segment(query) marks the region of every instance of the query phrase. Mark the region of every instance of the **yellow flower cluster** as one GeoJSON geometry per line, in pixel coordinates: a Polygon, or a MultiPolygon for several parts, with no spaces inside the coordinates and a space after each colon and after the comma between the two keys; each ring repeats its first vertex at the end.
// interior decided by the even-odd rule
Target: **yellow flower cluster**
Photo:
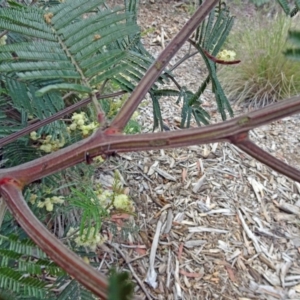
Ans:
{"type": "Polygon", "coordinates": [[[123,210],[127,212],[133,212],[134,210],[133,202],[130,200],[128,196],[124,194],[120,194],[120,195],[115,196],[113,206],[117,209],[123,210]]]}
{"type": "Polygon", "coordinates": [[[0,40],[0,46],[5,45],[6,45],[7,35],[5,35],[1,37],[0,40]]]}
{"type": "Polygon", "coordinates": [[[51,197],[48,197],[44,200],[46,201],[39,201],[37,205],[37,207],[41,208],[46,207],[46,210],[49,211],[53,211],[53,208],[54,204],[60,204],[64,203],[65,200],[63,196],[55,196],[51,197]]]}
{"type": "Polygon", "coordinates": [[[235,59],[236,53],[234,51],[228,50],[223,50],[217,54],[216,58],[224,61],[233,61],[235,59]]]}
{"type": "Polygon", "coordinates": [[[110,206],[112,202],[113,196],[113,192],[108,190],[103,191],[102,189],[96,189],[95,192],[97,196],[98,202],[99,200],[99,205],[104,208],[106,208],[110,206]]]}
{"type": "Polygon", "coordinates": [[[31,204],[35,204],[35,202],[38,196],[35,194],[31,194],[29,200],[31,204]]]}
{"type": "Polygon", "coordinates": [[[132,116],[131,118],[132,120],[136,120],[140,114],[139,113],[138,111],[135,111],[132,116]]]}
{"type": "Polygon", "coordinates": [[[37,132],[34,131],[30,133],[30,138],[34,141],[38,141],[40,144],[39,149],[44,152],[49,153],[56,151],[61,148],[65,145],[65,141],[63,137],[61,140],[56,139],[52,139],[52,137],[51,135],[47,135],[43,140],[42,138],[38,136],[37,132]]]}
{"type": "Polygon", "coordinates": [[[133,201],[125,194],[117,194],[112,191],[106,190],[104,191],[100,188],[96,190],[95,191],[100,206],[107,209],[108,210],[113,207],[116,209],[122,210],[130,213],[134,212],[134,208],[133,201]]]}
{"type": "Polygon", "coordinates": [[[68,128],[69,133],[72,131],[78,130],[79,129],[81,131],[83,136],[86,136],[92,133],[99,125],[98,123],[94,122],[87,124],[85,123],[89,120],[88,119],[85,113],[83,112],[79,113],[74,113],[72,116],[72,123],[68,128]]]}
{"type": "Polygon", "coordinates": [[[100,164],[104,162],[104,160],[102,156],[100,155],[93,158],[93,163],[100,164]]]}
{"type": "Polygon", "coordinates": [[[95,227],[91,227],[88,231],[88,228],[84,229],[83,233],[80,237],[78,229],[71,227],[67,235],[68,236],[74,235],[75,236],[74,241],[79,248],[81,246],[90,248],[93,251],[95,251],[97,247],[101,245],[106,241],[106,237],[102,236],[99,232],[95,232],[95,227]]]}

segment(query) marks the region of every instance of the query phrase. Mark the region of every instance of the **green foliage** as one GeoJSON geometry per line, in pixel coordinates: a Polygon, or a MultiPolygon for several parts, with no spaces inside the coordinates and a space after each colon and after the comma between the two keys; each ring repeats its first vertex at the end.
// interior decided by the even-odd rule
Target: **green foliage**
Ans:
{"type": "Polygon", "coordinates": [[[277,1],[285,13],[285,14],[290,16],[292,17],[296,15],[296,14],[300,9],[300,1],[298,0],[290,1],[293,2],[294,2],[294,7],[291,7],[291,6],[287,0],[277,0],[277,1]]]}
{"type": "Polygon", "coordinates": [[[128,300],[132,299],[133,293],[133,284],[129,279],[129,275],[127,272],[117,273],[114,268],[113,270],[112,268],[109,280],[108,300],[116,300],[114,299],[123,300],[128,300]]]}
{"type": "Polygon", "coordinates": [[[78,91],[80,88],[77,82],[81,82],[81,89],[86,92],[92,92],[92,88],[106,79],[114,76],[126,67],[131,69],[129,57],[134,61],[134,52],[130,52],[135,44],[130,44],[129,36],[138,34],[138,28],[133,21],[129,12],[124,12],[119,8],[113,10],[105,9],[87,18],[82,18],[83,14],[95,12],[98,6],[103,4],[103,0],[85,1],[84,6],[81,0],[75,0],[56,5],[47,11],[34,7],[26,7],[21,11],[17,8],[5,8],[0,11],[0,28],[12,31],[34,39],[39,39],[38,43],[34,40],[26,42],[9,44],[1,47],[0,59],[2,63],[0,67],[0,72],[15,73],[20,81],[59,79],[65,84],[47,84],[47,88],[40,89],[34,93],[39,96],[49,91],[63,89],[78,91]],[[15,52],[15,57],[10,53],[15,52]]]}
{"type": "Polygon", "coordinates": [[[76,207],[80,209],[81,213],[80,234],[82,235],[85,228],[87,228],[89,233],[92,227],[96,227],[95,233],[100,231],[101,226],[102,222],[102,219],[108,215],[107,209],[99,204],[97,196],[94,190],[90,187],[87,187],[82,190],[76,189],[71,189],[71,194],[69,198],[69,201],[72,207],[76,207]]]}
{"type": "Polygon", "coordinates": [[[300,33],[299,31],[291,30],[288,34],[288,40],[293,46],[293,48],[291,48],[287,49],[284,53],[286,57],[291,59],[293,60],[300,61],[300,33]]]}
{"type": "MultiPolygon", "coordinates": [[[[125,8],[116,7],[110,10],[103,0],[70,0],[63,3],[59,1],[37,1],[36,5],[27,6],[14,1],[8,1],[0,10],[0,29],[8,31],[6,44],[0,46],[0,138],[27,127],[30,123],[47,118],[86,95],[93,96],[97,90],[121,89],[131,92],[153,62],[153,58],[143,47],[137,22],[137,0],[125,1],[125,8]],[[76,96],[67,98],[63,97],[69,92],[74,92],[76,96]]],[[[53,232],[62,238],[71,226],[79,226],[78,233],[87,240],[91,233],[98,234],[104,219],[112,207],[118,209],[131,208],[131,203],[114,184],[110,203],[106,206],[96,203],[102,197],[92,189],[90,179],[94,168],[80,165],[44,179],[37,184],[33,184],[25,190],[27,202],[32,195],[36,195],[36,202],[31,207],[42,222],[53,222],[53,232]],[[63,196],[69,193],[68,203],[59,206],[44,205],[48,198],[63,196]]],[[[56,298],[46,287],[46,281],[42,278],[44,273],[57,277],[63,272],[54,264],[30,241],[22,230],[18,230],[18,235],[10,235],[15,232],[5,222],[1,228],[0,245],[0,289],[11,290],[13,299],[94,299],[90,293],[81,288],[79,284],[65,276],[59,277],[54,285],[69,283],[56,298]]],[[[217,10],[211,13],[207,21],[200,25],[196,33],[195,45],[205,62],[210,74],[195,92],[182,87],[177,90],[159,89],[159,85],[168,79],[175,80],[170,70],[166,70],[152,87],[150,93],[153,102],[154,126],[163,129],[163,125],[159,100],[166,96],[175,96],[178,102],[182,100],[182,127],[189,127],[193,116],[198,125],[208,123],[209,115],[201,106],[200,97],[211,81],[216,97],[219,111],[225,120],[227,111],[232,116],[232,111],[216,75],[216,64],[208,59],[203,49],[215,55],[219,52],[233,24],[233,20],[225,6],[220,6],[217,10]]],[[[78,132],[68,133],[73,116],[66,116],[65,121],[57,121],[39,129],[36,134],[39,138],[35,140],[27,136],[5,146],[2,151],[5,167],[14,166],[41,156],[40,144],[50,136],[52,140],[64,140],[68,146],[82,138],[78,132]]],[[[128,283],[128,274],[117,274],[113,272],[110,283],[110,299],[128,299],[132,293],[132,285],[128,283]]],[[[119,101],[102,100],[101,105],[109,119],[116,115],[121,106],[119,101]]],[[[140,126],[135,118],[131,118],[125,129],[125,133],[132,134],[140,132],[140,126]]],[[[90,107],[84,111],[90,117],[95,114],[90,107]]],[[[129,227],[122,230],[121,234],[134,231],[129,227]]]]}
{"type": "MultiPolygon", "coordinates": [[[[86,1],[85,5],[81,0],[64,2],[56,6],[59,1],[38,1],[37,6],[22,6],[13,4],[0,10],[0,29],[8,30],[6,45],[0,46],[0,80],[1,84],[0,105],[0,137],[4,137],[25,127],[33,120],[42,120],[63,109],[65,105],[62,95],[63,92],[73,91],[77,93],[93,93],[101,84],[108,79],[118,83],[118,87],[131,91],[152,62],[152,58],[144,49],[139,39],[139,29],[136,23],[136,1],[127,1],[126,9],[119,7],[109,10],[102,0],[86,1]],[[82,17],[90,13],[89,19],[82,17]]],[[[6,162],[4,166],[8,167],[31,160],[42,154],[26,136],[8,145],[3,148],[3,157],[6,162]]],[[[52,140],[64,139],[67,145],[71,142],[65,122],[57,121],[42,128],[38,131],[39,136],[51,136],[52,140]]],[[[70,104],[79,98],[73,97],[70,104]]],[[[132,128],[137,131],[136,123],[132,128]]]]}
{"type": "Polygon", "coordinates": [[[270,0],[250,0],[250,2],[251,2],[258,7],[259,7],[265,4],[270,2],[270,0]]]}
{"type": "Polygon", "coordinates": [[[135,134],[141,132],[141,127],[139,123],[138,122],[138,121],[132,119],[130,120],[129,121],[124,129],[124,133],[127,134],[135,134]]]}
{"type": "Polygon", "coordinates": [[[215,93],[218,109],[224,121],[226,118],[226,110],[230,116],[233,116],[233,112],[226,96],[224,93],[216,74],[216,64],[208,58],[203,50],[210,52],[213,56],[217,55],[224,43],[233,25],[234,18],[230,16],[228,8],[224,5],[222,5],[215,11],[211,11],[207,20],[200,25],[196,32],[195,39],[197,49],[201,55],[206,65],[209,72],[209,76],[199,87],[197,92],[188,96],[189,100],[188,101],[189,105],[193,105],[194,109],[185,110],[182,114],[184,117],[187,113],[187,120],[189,120],[192,112],[196,118],[198,124],[202,122],[207,125],[208,116],[200,106],[199,98],[204,91],[210,81],[212,82],[213,92],[215,93]]]}
{"type": "Polygon", "coordinates": [[[16,296],[22,296],[22,299],[45,299],[50,292],[46,286],[47,284],[43,278],[44,273],[53,276],[60,275],[64,273],[57,265],[47,258],[43,252],[39,249],[36,246],[32,241],[27,238],[22,239],[20,235],[5,235],[6,231],[4,226],[1,231],[0,242],[1,243],[0,250],[0,296],[2,296],[1,288],[11,292],[6,295],[7,299],[9,299],[10,294],[16,296]]]}
{"type": "Polygon", "coordinates": [[[58,297],[52,297],[48,299],[50,300],[71,300],[75,299],[90,300],[96,300],[95,296],[90,292],[83,288],[77,281],[68,279],[69,278],[63,277],[58,279],[58,281],[62,287],[64,285],[67,283],[67,286],[63,288],[63,290],[59,295],[58,297]]]}
{"type": "Polygon", "coordinates": [[[228,45],[237,52],[237,56],[241,58],[242,62],[235,66],[224,66],[220,73],[221,81],[230,98],[235,101],[239,102],[246,102],[256,106],[263,106],[271,102],[278,101],[296,94],[300,93],[300,64],[290,61],[283,55],[286,45],[286,40],[288,31],[291,27],[292,21],[289,17],[279,16],[273,20],[261,24],[257,20],[257,27],[253,21],[249,24],[245,24],[245,27],[230,37],[230,42],[228,45]]]}

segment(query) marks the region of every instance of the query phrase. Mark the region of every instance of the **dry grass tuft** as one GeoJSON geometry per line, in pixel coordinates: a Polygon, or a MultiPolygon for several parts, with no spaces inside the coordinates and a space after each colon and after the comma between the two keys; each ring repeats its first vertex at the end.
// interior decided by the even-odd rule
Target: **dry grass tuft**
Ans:
{"type": "Polygon", "coordinates": [[[241,63],[235,66],[225,66],[221,68],[219,73],[220,79],[229,98],[230,99],[239,103],[243,102],[251,106],[260,107],[268,104],[300,93],[300,63],[289,60],[282,54],[288,45],[286,41],[288,30],[293,26],[291,18],[281,15],[269,21],[253,20],[250,25],[245,22],[242,27],[229,38],[228,47],[236,51],[238,59],[241,59],[241,63]]]}

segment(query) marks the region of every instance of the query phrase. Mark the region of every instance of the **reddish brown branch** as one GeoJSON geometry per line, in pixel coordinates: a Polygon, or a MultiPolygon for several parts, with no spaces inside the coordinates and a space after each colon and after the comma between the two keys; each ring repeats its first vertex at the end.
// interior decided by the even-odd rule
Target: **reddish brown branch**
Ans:
{"type": "Polygon", "coordinates": [[[237,64],[241,62],[240,60],[236,60],[228,61],[218,59],[209,53],[209,52],[202,48],[202,50],[207,57],[214,62],[220,64],[224,65],[228,65],[237,64]]]}
{"type": "Polygon", "coordinates": [[[300,113],[300,96],[297,96],[261,109],[221,123],[207,126],[205,127],[159,133],[148,133],[133,135],[112,134],[113,131],[111,127],[105,132],[99,130],[92,136],[75,144],[43,157],[35,160],[12,168],[0,170],[0,179],[6,177],[14,178],[20,181],[24,185],[84,161],[88,151],[90,158],[103,154],[114,152],[124,152],[148,150],[166,148],[174,148],[223,141],[229,141],[235,136],[265,124],[282,118],[295,113],[300,113]]]}
{"type": "Polygon", "coordinates": [[[92,136],[75,144],[43,157],[16,167],[0,171],[0,192],[5,199],[14,216],[26,232],[36,243],[44,251],[59,265],[91,291],[102,298],[106,297],[107,284],[105,278],[77,257],[73,252],[68,249],[51,234],[45,228],[32,214],[23,198],[19,187],[41,178],[49,175],[76,164],[85,161],[87,152],[91,158],[97,155],[114,152],[136,151],[167,148],[174,148],[220,141],[228,141],[234,143],[243,150],[264,163],[300,182],[299,171],[272,157],[247,139],[247,134],[251,129],[292,114],[300,112],[300,97],[295,97],[270,106],[260,110],[222,123],[199,128],[163,133],[142,134],[131,136],[125,136],[119,133],[125,126],[141,101],[176,52],[218,2],[220,0],[207,0],[199,8],[194,15],[161,54],[147,72],[130,97],[124,105],[109,128],[105,131],[99,130],[92,136]],[[11,177],[11,181],[6,179],[11,177]]]}
{"type": "Polygon", "coordinates": [[[206,0],[197,10],[193,16],[187,22],[176,36],[168,45],[155,61],[152,65],[148,70],[142,79],[136,87],[131,95],[125,103],[113,121],[111,125],[117,129],[121,132],[124,128],[134,112],[143,98],[160,75],[163,71],[169,62],[175,54],[181,47],[188,38],[205,18],[214,7],[220,0],[206,0]]]}
{"type": "Polygon", "coordinates": [[[288,165],[282,161],[276,158],[270,154],[259,147],[250,140],[248,138],[240,140],[238,142],[234,143],[234,144],[248,154],[255,158],[259,161],[270,167],[276,171],[296,181],[300,182],[300,170],[299,170],[288,165]]]}
{"type": "Polygon", "coordinates": [[[27,205],[22,195],[21,191],[13,181],[0,185],[0,191],[13,215],[20,225],[33,241],[54,261],[63,269],[96,295],[103,299],[107,299],[107,282],[105,277],[83,261],[80,257],[75,254],[65,246],[53,235],[49,232],[33,214],[27,205]]]}
{"type": "MultiPolygon", "coordinates": [[[[0,140],[0,147],[1,147],[12,142],[21,137],[44,126],[62,118],[62,117],[75,111],[80,108],[85,106],[89,103],[91,102],[91,97],[84,99],[70,106],[43,120],[37,122],[24,128],[1,139],[0,140]]],[[[121,95],[126,93],[125,91],[121,91],[115,93],[104,95],[99,96],[98,99],[103,99],[120,96],[121,95]]]]}

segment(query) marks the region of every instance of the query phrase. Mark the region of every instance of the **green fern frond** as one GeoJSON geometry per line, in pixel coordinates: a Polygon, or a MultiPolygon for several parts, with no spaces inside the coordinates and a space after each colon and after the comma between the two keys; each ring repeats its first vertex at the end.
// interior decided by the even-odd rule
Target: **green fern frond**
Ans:
{"type": "Polygon", "coordinates": [[[10,167],[18,165],[21,163],[24,163],[37,158],[37,153],[35,148],[29,147],[26,145],[26,141],[23,139],[19,139],[19,140],[9,144],[5,145],[2,152],[3,157],[1,158],[6,161],[5,163],[5,167],[10,167]]]}
{"type": "Polygon", "coordinates": [[[212,55],[217,55],[221,48],[225,42],[226,38],[227,38],[233,26],[234,22],[234,18],[232,17],[227,23],[225,28],[224,29],[220,38],[214,48],[212,55]]]}
{"type": "Polygon", "coordinates": [[[38,97],[40,97],[47,93],[51,91],[57,91],[70,90],[74,91],[78,93],[90,93],[92,92],[91,88],[76,84],[60,83],[61,84],[50,85],[52,86],[47,86],[36,91],[35,95],[38,97]]]}
{"type": "Polygon", "coordinates": [[[226,15],[229,13],[225,10],[221,10],[217,17],[210,34],[210,36],[213,38],[209,39],[209,44],[206,49],[211,49],[211,46],[216,44],[216,40],[221,36],[221,32],[223,28],[223,24],[221,24],[225,21],[226,23],[226,15]]]}
{"type": "Polygon", "coordinates": [[[53,7],[48,12],[35,7],[26,7],[22,9],[10,8],[1,11],[0,18],[3,17],[3,23],[0,22],[0,28],[5,29],[38,39],[38,43],[34,40],[30,42],[3,46],[0,52],[0,61],[5,62],[0,65],[0,73],[15,73],[23,81],[58,79],[69,81],[58,85],[46,88],[36,94],[40,96],[44,93],[61,88],[79,91],[78,82],[91,92],[91,86],[96,85],[101,81],[114,76],[128,65],[126,58],[129,48],[121,50],[119,46],[131,36],[136,35],[139,30],[135,22],[129,20],[129,12],[121,12],[119,8],[112,10],[97,11],[93,10],[105,1],[99,0],[84,1],[76,0],[66,2],[53,7]],[[83,18],[83,14],[94,12],[89,18],[83,18]],[[93,79],[90,85],[87,78],[93,79]],[[19,15],[16,20],[13,15],[19,15]],[[10,55],[13,50],[14,56],[10,55]]]}
{"type": "MultiPolygon", "coordinates": [[[[95,298],[92,293],[83,288],[79,283],[74,280],[71,280],[69,283],[57,297],[55,297],[56,300],[67,300],[74,299],[91,300],[95,300],[95,298]]],[[[61,282],[65,284],[65,280],[61,282]]],[[[52,300],[53,298],[48,299],[50,300],[51,299],[52,300]]]]}
{"type": "MultiPolygon", "coordinates": [[[[213,92],[215,93],[218,110],[224,121],[226,118],[226,110],[232,117],[233,112],[229,102],[223,90],[217,77],[215,63],[208,59],[203,50],[204,49],[212,53],[213,56],[217,55],[224,43],[233,25],[234,18],[230,16],[229,12],[226,6],[224,7],[220,7],[216,14],[213,10],[209,16],[207,21],[202,23],[198,29],[198,38],[196,41],[195,45],[202,57],[209,71],[209,76],[202,84],[194,96],[190,98],[190,104],[195,104],[207,86],[209,81],[211,81],[213,86],[213,92]]],[[[197,123],[202,119],[207,121],[203,114],[199,114],[202,110],[199,105],[197,109],[193,112],[194,116],[199,115],[197,123]]]]}
{"type": "Polygon", "coordinates": [[[0,245],[4,244],[6,245],[6,249],[8,249],[15,252],[20,253],[24,255],[34,256],[39,258],[44,259],[47,257],[45,253],[36,246],[34,242],[29,239],[26,239],[20,240],[20,237],[12,234],[7,236],[0,235],[0,245]]]}
{"type": "Polygon", "coordinates": [[[89,18],[87,22],[85,20],[76,23],[63,29],[57,31],[62,34],[65,40],[65,44],[68,46],[72,46],[79,42],[87,41],[87,44],[91,44],[93,40],[87,36],[93,37],[93,35],[99,34],[102,38],[109,35],[111,29],[110,26],[116,26],[119,28],[118,24],[122,23],[127,18],[127,14],[123,13],[119,13],[119,10],[115,10],[111,11],[105,12],[97,14],[97,18],[91,17],[93,21],[92,23],[89,18]],[[86,23],[91,24],[87,26],[86,23]]]}
{"type": "Polygon", "coordinates": [[[206,24],[204,22],[202,26],[205,26],[204,37],[203,42],[203,46],[205,49],[209,49],[208,46],[209,41],[211,36],[211,31],[213,27],[213,24],[215,15],[215,11],[213,9],[210,13],[207,21],[206,24]]]}
{"type": "Polygon", "coordinates": [[[91,12],[100,5],[104,3],[104,0],[93,0],[85,1],[77,0],[73,0],[71,1],[66,1],[63,3],[52,8],[50,11],[54,15],[52,19],[52,23],[55,24],[55,28],[58,30],[73,22],[84,14],[90,12],[91,12]],[[84,6],[83,4],[84,1],[84,6]]]}
{"type": "Polygon", "coordinates": [[[202,107],[198,106],[196,107],[192,107],[192,113],[196,121],[198,126],[202,126],[200,125],[203,124],[208,125],[209,123],[210,116],[202,107]]]}
{"type": "Polygon", "coordinates": [[[213,90],[215,94],[219,113],[221,114],[222,120],[226,120],[226,115],[225,111],[227,110],[228,111],[230,116],[232,117],[233,115],[233,111],[229,102],[225,94],[217,77],[215,64],[211,61],[205,57],[205,61],[210,73],[212,80],[213,90]]]}
{"type": "Polygon", "coordinates": [[[85,228],[89,230],[93,227],[95,227],[95,233],[100,231],[102,220],[107,215],[107,211],[105,207],[101,207],[98,200],[97,196],[94,191],[90,188],[83,187],[81,188],[85,190],[74,189],[76,188],[71,188],[72,193],[69,198],[69,202],[71,203],[73,208],[74,207],[81,209],[81,213],[80,234],[82,235],[85,228]]]}
{"type": "Polygon", "coordinates": [[[64,273],[55,263],[46,259],[30,259],[29,257],[25,257],[24,254],[16,252],[11,250],[5,249],[0,249],[1,267],[9,267],[10,263],[17,264],[17,270],[23,272],[29,273],[33,275],[41,275],[43,271],[45,271],[50,274],[54,276],[61,275],[64,273]]]}
{"type": "Polygon", "coordinates": [[[0,300],[15,300],[20,298],[14,293],[12,291],[8,291],[0,288],[0,300]]]}
{"type": "Polygon", "coordinates": [[[288,49],[284,52],[285,56],[291,59],[299,61],[300,59],[300,32],[298,31],[291,30],[288,34],[288,41],[292,43],[294,47],[288,49]]]}
{"type": "Polygon", "coordinates": [[[134,84],[127,79],[120,75],[113,77],[112,82],[113,82],[120,86],[120,88],[128,92],[132,92],[134,90],[135,86],[134,84]]]}
{"type": "MultiPolygon", "coordinates": [[[[65,54],[61,48],[58,48],[56,42],[43,41],[43,43],[38,43],[24,42],[4,45],[0,47],[1,57],[0,55],[2,61],[6,61],[4,55],[11,54],[11,52],[15,52],[19,60],[25,60],[34,61],[34,60],[41,61],[39,60],[48,61],[68,61],[65,54]]],[[[16,57],[11,56],[14,61],[16,60],[16,57]]]]}
{"type": "Polygon", "coordinates": [[[290,14],[290,10],[289,5],[287,0],[277,0],[277,1],[280,5],[284,11],[286,15],[289,15],[290,14]]]}
{"type": "Polygon", "coordinates": [[[191,119],[192,113],[192,107],[188,105],[190,99],[193,95],[193,93],[189,91],[185,90],[184,90],[183,94],[182,92],[183,104],[181,114],[181,122],[180,127],[183,128],[187,127],[188,129],[190,126],[191,119]]]}
{"type": "MultiPolygon", "coordinates": [[[[129,51],[129,56],[127,56],[127,67],[121,72],[114,77],[114,81],[118,82],[119,86],[131,93],[136,85],[142,78],[145,73],[152,63],[153,61],[150,55],[143,55],[139,52],[129,51]]],[[[157,82],[163,84],[166,78],[167,77],[163,74],[158,78],[157,82]]],[[[158,88],[157,84],[153,84],[150,91],[154,91],[158,88]]]]}
{"type": "Polygon", "coordinates": [[[10,134],[19,130],[20,130],[20,126],[18,126],[17,122],[16,122],[12,119],[7,118],[7,117],[3,111],[0,111],[0,138],[2,138],[10,134]]]}
{"type": "Polygon", "coordinates": [[[0,288],[13,290],[13,291],[18,293],[22,292],[23,294],[41,299],[45,298],[46,292],[47,292],[46,285],[47,283],[38,279],[34,278],[28,276],[28,274],[19,272],[7,267],[0,267],[0,288]]]}
{"type": "Polygon", "coordinates": [[[89,59],[91,60],[85,62],[85,68],[89,69],[86,71],[86,76],[90,78],[102,72],[105,72],[105,70],[109,70],[112,67],[118,62],[122,60],[125,60],[128,54],[128,53],[118,50],[114,50],[104,54],[100,57],[98,57],[95,59],[89,59]]]}

